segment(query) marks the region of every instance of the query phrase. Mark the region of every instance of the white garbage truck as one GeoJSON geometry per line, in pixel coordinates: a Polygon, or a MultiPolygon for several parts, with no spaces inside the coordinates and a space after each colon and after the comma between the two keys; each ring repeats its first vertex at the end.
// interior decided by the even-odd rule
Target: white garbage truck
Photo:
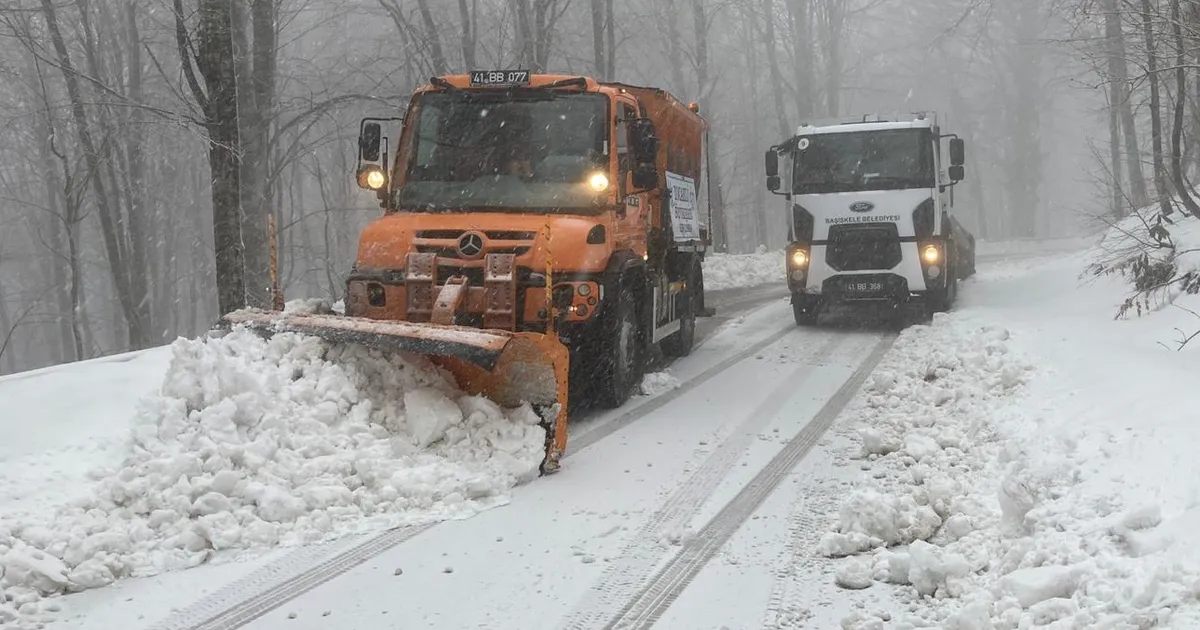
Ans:
{"type": "Polygon", "coordinates": [[[874,305],[892,309],[897,317],[915,307],[927,314],[948,310],[956,300],[959,280],[969,277],[975,270],[974,237],[953,217],[954,186],[964,178],[965,142],[955,134],[942,134],[934,114],[916,114],[912,120],[843,122],[819,126],[801,125],[795,136],[767,150],[764,163],[769,191],[787,197],[789,241],[786,253],[787,279],[797,325],[815,325],[819,314],[834,306],[874,305]]]}

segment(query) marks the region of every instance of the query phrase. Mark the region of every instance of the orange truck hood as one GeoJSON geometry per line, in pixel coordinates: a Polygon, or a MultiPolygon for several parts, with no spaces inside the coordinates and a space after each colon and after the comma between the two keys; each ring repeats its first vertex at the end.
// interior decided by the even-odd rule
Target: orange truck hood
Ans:
{"type": "Polygon", "coordinates": [[[404,269],[407,252],[414,251],[413,240],[417,232],[429,230],[448,231],[514,231],[534,233],[533,246],[527,254],[518,256],[518,265],[540,268],[545,266],[545,256],[548,250],[556,268],[575,271],[600,271],[607,262],[611,229],[603,217],[584,217],[576,215],[534,215],[514,213],[400,213],[388,214],[366,225],[360,236],[357,262],[360,269],[404,269]],[[604,244],[586,245],[587,233],[597,225],[606,225],[609,235],[604,244]]]}

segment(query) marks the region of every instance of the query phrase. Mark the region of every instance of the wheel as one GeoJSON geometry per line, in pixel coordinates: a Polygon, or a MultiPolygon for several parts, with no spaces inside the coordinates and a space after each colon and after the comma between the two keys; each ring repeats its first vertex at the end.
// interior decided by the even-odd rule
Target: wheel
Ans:
{"type": "Polygon", "coordinates": [[[668,357],[674,358],[688,356],[693,350],[695,339],[695,327],[697,307],[696,288],[690,288],[679,296],[679,312],[680,328],[677,332],[662,340],[661,347],[664,354],[668,357]]]}
{"type": "Polygon", "coordinates": [[[959,279],[956,265],[946,272],[947,283],[945,288],[931,292],[929,308],[931,313],[940,312],[948,312],[956,301],[958,289],[959,279]]]}
{"type": "Polygon", "coordinates": [[[812,326],[816,324],[818,319],[818,305],[814,302],[802,300],[793,297],[792,303],[795,322],[799,326],[812,326]]]}
{"type": "Polygon", "coordinates": [[[632,396],[634,389],[640,385],[643,368],[643,357],[638,313],[635,305],[636,295],[628,284],[623,283],[622,288],[615,297],[614,308],[605,315],[604,332],[596,358],[596,397],[600,406],[607,408],[620,407],[632,396]]]}

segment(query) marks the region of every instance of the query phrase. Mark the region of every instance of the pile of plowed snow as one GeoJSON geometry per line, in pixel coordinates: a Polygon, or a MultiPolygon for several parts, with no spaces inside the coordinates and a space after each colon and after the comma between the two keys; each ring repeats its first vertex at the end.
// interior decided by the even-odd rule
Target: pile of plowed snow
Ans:
{"type": "MultiPolygon", "coordinates": [[[[843,502],[836,527],[819,541],[819,554],[842,559],[836,581],[863,589],[875,580],[910,587],[913,597],[944,599],[969,595],[960,605],[985,605],[985,621],[1008,606],[1019,616],[1024,603],[1011,599],[1004,586],[991,596],[989,569],[1004,573],[1021,566],[1036,566],[1045,560],[1023,554],[1020,544],[1008,549],[1000,542],[1002,522],[1022,519],[1032,505],[1030,491],[1012,476],[999,488],[993,480],[1003,478],[1008,451],[1019,435],[1002,435],[1019,427],[1006,423],[1033,370],[1031,362],[1011,349],[1008,331],[1002,327],[974,325],[938,313],[930,326],[908,327],[868,383],[855,418],[847,427],[856,432],[862,451],[855,455],[866,472],[861,483],[843,502]]],[[[921,610],[932,619],[900,614],[898,621],[924,626],[978,628],[991,626],[957,625],[956,607],[921,610]]],[[[1019,571],[1004,578],[1016,582],[1011,591],[1037,587],[1041,574],[1026,576],[1019,571]]],[[[874,627],[860,615],[843,623],[849,627],[874,627]]]]}
{"type": "Polygon", "coordinates": [[[716,253],[706,254],[703,265],[705,290],[716,290],[751,287],[772,283],[781,283],[786,281],[785,259],[783,250],[768,251],[764,246],[759,246],[755,253],[747,254],[726,254],[716,253]]]}
{"type": "Polygon", "coordinates": [[[172,361],[159,395],[143,400],[133,425],[127,456],[117,469],[103,472],[89,499],[61,508],[52,521],[29,522],[0,518],[0,624],[53,605],[43,596],[101,586],[117,579],[198,565],[220,550],[310,542],[355,532],[467,516],[506,501],[508,489],[537,475],[546,436],[529,406],[505,411],[487,399],[462,394],[434,366],[357,346],[331,345],[311,337],[282,333],[267,341],[250,332],[237,329],[223,337],[175,341],[172,361]]]}
{"type": "MultiPolygon", "coordinates": [[[[859,450],[849,457],[864,472],[841,507],[837,526],[822,539],[818,550],[837,564],[836,583],[851,589],[893,584],[903,603],[891,613],[888,627],[936,627],[957,630],[1011,629],[1041,626],[1069,628],[1200,627],[1200,550],[1195,534],[1200,524],[1200,466],[1193,447],[1200,439],[1200,393],[1191,382],[1200,367],[1195,349],[1179,352],[1163,339],[1178,318],[1170,308],[1147,317],[1113,321],[1113,312],[1129,290],[1118,277],[1080,280],[1086,257],[1030,263],[1019,275],[983,271],[958,311],[905,330],[864,391],[849,424],[859,450]]],[[[845,629],[885,627],[883,618],[856,612],[842,622],[845,629]]]]}

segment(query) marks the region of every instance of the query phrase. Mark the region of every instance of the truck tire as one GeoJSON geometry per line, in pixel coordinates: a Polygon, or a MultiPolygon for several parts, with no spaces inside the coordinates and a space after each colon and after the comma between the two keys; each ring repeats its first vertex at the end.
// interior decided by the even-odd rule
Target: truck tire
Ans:
{"type": "Polygon", "coordinates": [[[695,288],[690,288],[680,295],[679,315],[680,329],[675,333],[662,340],[661,345],[662,351],[667,357],[676,358],[689,355],[694,347],[696,314],[696,292],[695,288]]]}
{"type": "Polygon", "coordinates": [[[603,333],[596,359],[595,398],[602,408],[617,408],[626,403],[640,383],[643,375],[643,352],[641,340],[640,321],[636,305],[637,297],[630,283],[622,282],[614,297],[613,308],[605,313],[602,328],[603,333]]]}
{"type": "Polygon", "coordinates": [[[952,266],[945,275],[946,279],[946,287],[931,292],[931,298],[929,304],[930,315],[937,312],[947,312],[951,309],[955,302],[957,297],[959,280],[957,264],[952,262],[952,266]]]}
{"type": "Polygon", "coordinates": [[[686,276],[687,288],[678,298],[677,311],[679,316],[680,330],[661,341],[660,347],[664,355],[669,358],[676,358],[690,355],[695,345],[695,332],[696,318],[700,316],[703,299],[702,269],[698,263],[693,262],[691,267],[686,276]]]}
{"type": "Polygon", "coordinates": [[[818,305],[814,302],[807,303],[799,299],[794,296],[792,300],[794,319],[798,326],[813,326],[817,324],[819,312],[818,305]]]}

